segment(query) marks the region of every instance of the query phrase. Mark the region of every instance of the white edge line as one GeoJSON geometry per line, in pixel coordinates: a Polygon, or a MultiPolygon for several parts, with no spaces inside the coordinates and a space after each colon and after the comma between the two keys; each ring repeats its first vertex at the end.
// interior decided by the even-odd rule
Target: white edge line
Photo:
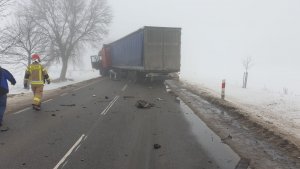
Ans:
{"type": "Polygon", "coordinates": [[[76,91],[89,86],[94,84],[100,81],[94,81],[96,82],[83,86],[73,90],[74,91],[76,91]]]}
{"type": "Polygon", "coordinates": [[[59,96],[64,96],[68,94],[69,93],[64,93],[59,96]]]}
{"type": "Polygon", "coordinates": [[[88,86],[88,85],[84,86],[83,86],[73,90],[73,91],[77,91],[88,86]]]}
{"type": "Polygon", "coordinates": [[[25,111],[30,109],[30,107],[28,107],[26,108],[21,110],[14,113],[12,114],[18,114],[25,111]]]}
{"type": "Polygon", "coordinates": [[[53,169],[57,169],[66,159],[72,152],[77,145],[81,142],[85,135],[83,134],[76,142],[71,148],[64,156],[57,164],[53,169]]]}
{"type": "Polygon", "coordinates": [[[48,100],[41,102],[44,103],[45,103],[53,100],[54,99],[50,99],[48,100]]]}

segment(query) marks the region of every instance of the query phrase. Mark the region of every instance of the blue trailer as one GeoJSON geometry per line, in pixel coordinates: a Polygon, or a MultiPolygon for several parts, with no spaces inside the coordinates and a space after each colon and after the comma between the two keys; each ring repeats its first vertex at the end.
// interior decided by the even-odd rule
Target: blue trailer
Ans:
{"type": "Polygon", "coordinates": [[[127,77],[133,80],[143,80],[148,79],[153,80],[158,79],[162,79],[162,80],[170,78],[170,73],[176,73],[180,71],[181,47],[181,28],[161,27],[154,27],[146,26],[124,37],[109,44],[104,45],[102,51],[110,51],[108,52],[99,52],[105,60],[110,60],[111,65],[99,66],[102,67],[106,67],[110,70],[105,70],[101,72],[109,72],[110,77],[118,78],[119,77],[127,77]]]}

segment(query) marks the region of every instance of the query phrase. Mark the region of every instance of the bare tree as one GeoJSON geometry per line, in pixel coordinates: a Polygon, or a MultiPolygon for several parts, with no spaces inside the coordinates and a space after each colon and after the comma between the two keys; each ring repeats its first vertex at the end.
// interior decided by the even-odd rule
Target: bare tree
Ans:
{"type": "Polygon", "coordinates": [[[252,57],[247,57],[245,58],[244,58],[242,62],[243,64],[243,66],[245,70],[243,77],[243,86],[241,87],[246,88],[247,84],[248,76],[248,70],[253,66],[253,62],[252,57]]]}
{"type": "MultiPolygon", "coordinates": [[[[2,31],[1,40],[0,40],[2,48],[1,54],[3,55],[2,58],[1,63],[6,64],[10,64],[28,66],[31,62],[31,56],[33,53],[37,53],[41,54],[45,53],[45,50],[47,46],[48,40],[44,37],[46,37],[40,29],[30,17],[22,15],[16,15],[16,22],[8,26],[2,31]]],[[[47,58],[42,58],[45,60],[47,58]]]]}
{"type": "Polygon", "coordinates": [[[54,57],[58,57],[62,63],[62,67],[59,80],[65,80],[69,61],[78,56],[78,50],[87,44],[98,44],[108,32],[107,29],[112,17],[110,8],[106,5],[106,0],[31,0],[31,3],[29,7],[30,15],[36,23],[48,37],[49,41],[51,41],[50,54],[54,57]]]}

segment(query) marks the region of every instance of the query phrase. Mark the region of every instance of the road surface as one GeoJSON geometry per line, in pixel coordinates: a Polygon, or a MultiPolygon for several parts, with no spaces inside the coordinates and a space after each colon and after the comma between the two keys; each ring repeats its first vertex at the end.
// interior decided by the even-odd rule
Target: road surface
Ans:
{"type": "MultiPolygon", "coordinates": [[[[204,124],[195,124],[195,117],[188,108],[183,108],[179,99],[167,92],[164,85],[154,84],[135,84],[125,81],[113,81],[103,78],[98,78],[86,84],[72,86],[59,90],[50,98],[45,96],[41,111],[35,111],[27,106],[23,107],[18,111],[14,111],[5,116],[5,125],[9,127],[8,131],[0,133],[0,168],[7,169],[112,169],[201,169],[234,168],[239,158],[225,154],[219,160],[198,140],[205,136],[195,134],[195,127],[203,128],[204,124]],[[140,100],[144,100],[150,108],[137,108],[136,103],[140,100]]],[[[25,103],[20,102],[15,108],[25,103]]],[[[213,137],[207,138],[212,141],[213,137]]]]}

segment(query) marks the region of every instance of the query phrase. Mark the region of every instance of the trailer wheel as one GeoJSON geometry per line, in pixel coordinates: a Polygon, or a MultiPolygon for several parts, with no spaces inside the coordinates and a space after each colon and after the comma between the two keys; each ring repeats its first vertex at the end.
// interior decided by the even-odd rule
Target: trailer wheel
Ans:
{"type": "Polygon", "coordinates": [[[142,83],[146,81],[145,77],[145,73],[141,72],[137,72],[137,81],[140,83],[142,83]]]}
{"type": "Polygon", "coordinates": [[[127,74],[127,79],[133,82],[134,83],[138,82],[137,81],[137,79],[136,75],[137,77],[136,73],[137,75],[136,71],[128,71],[127,74]]]}
{"type": "Polygon", "coordinates": [[[110,70],[109,71],[109,75],[110,79],[115,80],[117,80],[118,77],[117,72],[112,69],[110,70]]]}

